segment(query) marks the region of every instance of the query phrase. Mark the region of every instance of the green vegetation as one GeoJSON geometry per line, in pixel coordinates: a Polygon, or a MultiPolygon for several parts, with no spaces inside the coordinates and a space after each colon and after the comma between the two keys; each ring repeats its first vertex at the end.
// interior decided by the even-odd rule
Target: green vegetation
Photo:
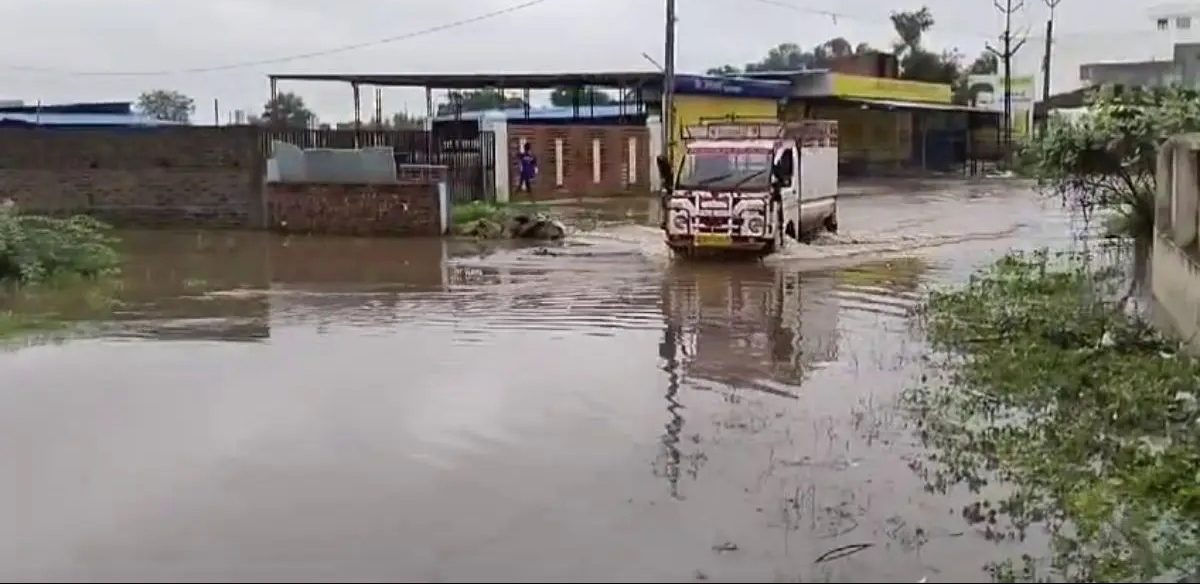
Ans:
{"type": "Polygon", "coordinates": [[[18,214],[12,211],[0,211],[0,280],[20,284],[33,284],[66,277],[96,278],[114,273],[118,269],[119,257],[114,248],[115,241],[110,235],[106,225],[87,216],[78,216],[64,219],[18,214]]]}
{"type": "Polygon", "coordinates": [[[1028,143],[1019,157],[1027,164],[1043,189],[1059,196],[1068,204],[1087,215],[1100,211],[1112,217],[1115,234],[1143,237],[1149,236],[1153,229],[1158,147],[1164,139],[1175,134],[1200,131],[1200,103],[1195,92],[1177,89],[1116,92],[1110,87],[1095,93],[1090,100],[1091,113],[1073,121],[1058,119],[1052,120],[1043,136],[1028,143]]]}
{"type": "Polygon", "coordinates": [[[518,217],[536,217],[545,213],[545,207],[527,203],[501,203],[476,201],[468,204],[454,206],[451,214],[455,233],[489,239],[509,236],[510,222],[518,217]]]}
{"type": "Polygon", "coordinates": [[[1122,279],[1117,269],[1095,267],[1099,256],[1052,256],[1046,253],[1011,255],[977,274],[963,287],[932,294],[920,316],[938,356],[932,363],[941,375],[906,396],[919,422],[921,436],[933,452],[926,463],[913,463],[932,489],[943,491],[962,482],[977,494],[988,481],[999,480],[1015,487],[1004,501],[983,501],[962,511],[988,538],[1023,538],[1028,526],[1041,523],[1053,537],[1049,557],[991,566],[993,577],[1003,580],[1138,581],[1196,575],[1200,562],[1200,363],[1126,310],[1127,295],[1118,294],[1122,279]]]}
{"type": "Polygon", "coordinates": [[[10,208],[0,210],[0,337],[56,326],[54,318],[35,316],[28,312],[11,310],[12,305],[26,302],[30,295],[84,280],[95,280],[115,274],[118,270],[119,258],[107,226],[91,218],[82,216],[63,219],[18,214],[10,208]]]}

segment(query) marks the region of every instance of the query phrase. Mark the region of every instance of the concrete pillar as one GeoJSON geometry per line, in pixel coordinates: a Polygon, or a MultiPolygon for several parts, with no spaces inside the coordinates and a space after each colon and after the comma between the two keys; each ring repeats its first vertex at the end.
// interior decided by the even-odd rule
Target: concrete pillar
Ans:
{"type": "Polygon", "coordinates": [[[628,137],[628,158],[627,162],[628,166],[627,181],[629,185],[633,185],[637,184],[638,178],[638,140],[636,136],[628,137]]]}
{"type": "Polygon", "coordinates": [[[592,175],[594,184],[600,184],[602,180],[602,162],[601,158],[602,154],[602,149],[601,140],[595,137],[592,141],[592,175]]]}
{"type": "Polygon", "coordinates": [[[564,162],[563,158],[564,154],[564,142],[562,138],[555,138],[554,142],[555,152],[555,173],[556,187],[562,187],[564,184],[564,162]]]}
{"type": "Polygon", "coordinates": [[[1181,144],[1174,149],[1173,196],[1173,201],[1171,217],[1173,241],[1181,248],[1190,246],[1196,238],[1198,210],[1200,206],[1200,186],[1197,182],[1196,153],[1190,146],[1181,144]]]}
{"type": "MultiPolygon", "coordinates": [[[[494,139],[494,183],[495,201],[502,203],[510,202],[510,166],[508,142],[508,125],[506,115],[501,111],[483,113],[480,121],[481,131],[492,132],[494,139]]],[[[524,147],[524,139],[520,147],[524,147]]]]}
{"type": "Polygon", "coordinates": [[[661,119],[657,116],[648,116],[646,124],[648,132],[648,145],[645,155],[649,161],[649,170],[650,188],[654,191],[659,191],[662,187],[662,179],[659,174],[656,161],[657,157],[663,154],[663,149],[661,127],[661,119]]]}

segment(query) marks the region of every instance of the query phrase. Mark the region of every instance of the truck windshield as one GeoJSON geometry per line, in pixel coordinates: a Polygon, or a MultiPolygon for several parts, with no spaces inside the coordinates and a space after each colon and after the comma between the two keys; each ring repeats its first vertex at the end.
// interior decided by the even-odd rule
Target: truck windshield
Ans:
{"type": "Polygon", "coordinates": [[[689,151],[685,157],[678,185],[683,188],[702,189],[720,189],[765,190],[770,187],[771,154],[769,150],[706,149],[689,151]]]}

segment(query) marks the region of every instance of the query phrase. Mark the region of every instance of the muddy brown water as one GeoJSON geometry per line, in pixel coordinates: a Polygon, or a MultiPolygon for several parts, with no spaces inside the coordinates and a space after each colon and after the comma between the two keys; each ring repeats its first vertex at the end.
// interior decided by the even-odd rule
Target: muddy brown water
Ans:
{"type": "Polygon", "coordinates": [[[1018,187],[949,185],[938,188],[849,198],[842,202],[843,239],[821,263],[810,254],[761,264],[666,262],[638,242],[620,238],[553,248],[489,247],[462,241],[281,237],[237,232],[127,232],[128,260],[115,302],[8,300],[15,310],[53,310],[77,323],[70,329],[9,343],[0,355],[0,578],[32,580],[570,580],[911,581],[985,580],[984,564],[1044,547],[1038,537],[1002,542],[962,516],[970,494],[935,492],[915,470],[921,443],[896,400],[915,375],[924,349],[908,315],[926,287],[957,281],[1007,248],[1070,245],[1066,214],[1018,187]]]}

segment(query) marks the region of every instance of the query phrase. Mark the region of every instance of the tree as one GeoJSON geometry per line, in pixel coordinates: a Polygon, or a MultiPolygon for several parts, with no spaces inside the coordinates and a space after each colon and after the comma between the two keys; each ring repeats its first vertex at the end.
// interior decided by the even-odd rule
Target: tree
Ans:
{"type": "Polygon", "coordinates": [[[269,125],[283,127],[308,127],[316,118],[315,114],[307,108],[302,98],[294,93],[288,92],[278,93],[275,99],[267,101],[261,119],[269,125]]]}
{"type": "Polygon", "coordinates": [[[742,73],[741,68],[726,64],[719,67],[710,68],[706,72],[707,75],[714,76],[735,76],[742,73]]]}
{"type": "Polygon", "coordinates": [[[450,95],[451,102],[438,105],[437,115],[454,115],[456,111],[462,112],[479,111],[524,107],[525,103],[521,97],[509,97],[499,90],[489,88],[477,91],[453,92],[450,95]]]}
{"type": "Polygon", "coordinates": [[[936,23],[927,6],[915,11],[892,12],[890,18],[899,39],[893,45],[899,61],[901,79],[943,83],[955,83],[959,78],[961,56],[955,51],[944,52],[940,55],[926,50],[923,46],[923,35],[936,23]]]}
{"type": "Polygon", "coordinates": [[[856,55],[864,55],[875,51],[867,44],[861,43],[855,47],[845,38],[837,37],[806,51],[795,43],[782,43],[769,50],[767,55],[760,61],[747,64],[742,68],[726,64],[719,67],[710,68],[706,74],[717,76],[734,76],[746,72],[787,71],[827,67],[833,59],[856,55]]]}
{"type": "Polygon", "coordinates": [[[897,55],[902,57],[909,53],[920,51],[924,33],[928,31],[935,23],[932,14],[927,7],[923,7],[918,11],[894,12],[889,16],[900,39],[895,45],[897,55]]]}
{"type": "Polygon", "coordinates": [[[137,103],[137,110],[143,114],[159,120],[186,123],[190,121],[190,116],[195,112],[195,104],[192,98],[180,92],[169,90],[160,89],[142,93],[139,97],[137,103]]]}
{"type": "Polygon", "coordinates": [[[1029,161],[1041,187],[1062,197],[1063,201],[1088,214],[1098,210],[1113,211],[1120,219],[1116,232],[1147,237],[1153,229],[1158,148],[1164,137],[1200,131],[1200,94],[1179,88],[1117,91],[1109,86],[1098,91],[1090,98],[1089,113],[1076,121],[1052,119],[1043,134],[1025,147],[1021,159],[1029,161]]]}
{"type": "MultiPolygon", "coordinates": [[[[578,105],[582,107],[594,104],[598,106],[616,104],[617,100],[612,95],[594,88],[583,88],[578,93],[578,105]]],[[[550,97],[551,105],[562,107],[572,106],[574,102],[575,88],[560,87],[554,90],[550,97]]]]}
{"type": "Polygon", "coordinates": [[[406,112],[398,112],[392,115],[391,120],[385,120],[385,127],[390,121],[390,128],[400,130],[422,130],[425,126],[425,118],[411,115],[406,112]]]}

